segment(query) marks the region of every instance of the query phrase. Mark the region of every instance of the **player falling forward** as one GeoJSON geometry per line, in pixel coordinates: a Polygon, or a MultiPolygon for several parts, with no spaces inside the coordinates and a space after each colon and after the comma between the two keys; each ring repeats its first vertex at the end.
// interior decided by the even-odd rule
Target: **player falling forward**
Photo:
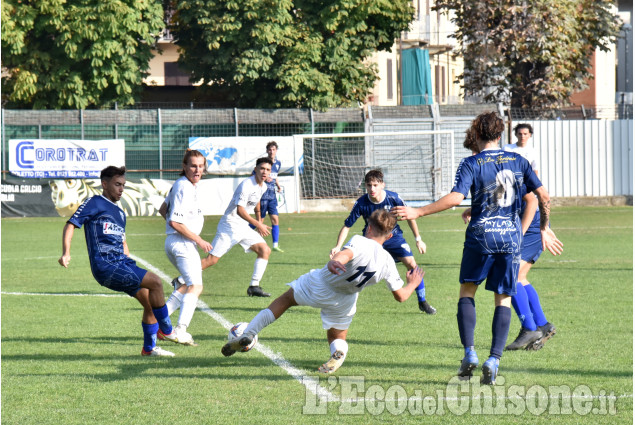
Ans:
{"type": "MultiPolygon", "coordinates": [[[[389,210],[393,207],[406,205],[397,193],[386,190],[383,173],[379,170],[371,170],[365,176],[365,184],[367,192],[356,201],[349,216],[345,221],[338,235],[336,246],[330,251],[331,259],[338,252],[348,236],[349,230],[355,223],[360,216],[364,219],[365,223],[362,233],[366,234],[368,219],[373,212],[379,209],[389,210]]],[[[396,261],[402,262],[408,270],[414,269],[417,265],[409,245],[404,238],[401,229],[397,223],[392,231],[392,237],[385,242],[383,247],[392,257],[396,261]]],[[[436,309],[429,304],[426,300],[424,279],[422,279],[416,290],[419,308],[423,312],[432,315],[436,314],[436,309]]],[[[408,220],[408,224],[413,233],[419,253],[426,254],[426,245],[422,240],[415,220],[408,220]]]]}
{"type": "Polygon", "coordinates": [[[156,345],[157,332],[161,330],[167,340],[178,342],[176,334],[173,330],[166,306],[162,283],[159,277],[153,273],[140,268],[129,257],[129,252],[125,237],[126,217],[124,211],[116,204],[121,198],[126,184],[125,167],[110,166],[102,170],[100,176],[103,192],[101,196],[94,196],[87,199],[66,223],[63,230],[63,253],[58,262],[67,269],[71,259],[70,250],[74,229],[84,227],[86,242],[92,274],[99,284],[112,290],[126,293],[130,296],[136,298],[143,307],[142,326],[144,341],[141,353],[144,356],[175,356],[172,352],[162,349],[156,345]]]}
{"type": "Polygon", "coordinates": [[[323,327],[326,331],[331,354],[330,359],[318,368],[319,372],[328,374],[337,370],[343,363],[348,352],[347,333],[355,313],[358,295],[364,288],[385,280],[388,288],[397,302],[404,302],[412,293],[423,277],[424,273],[418,266],[407,271],[407,283],[406,287],[398,272],[393,259],[382,247],[385,241],[392,237],[396,221],[395,217],[386,210],[381,209],[376,211],[369,217],[365,236],[354,235],[349,241],[322,269],[311,271],[288,284],[291,288],[254,317],[245,330],[242,337],[223,346],[221,350],[223,355],[229,356],[249,345],[262,329],[275,321],[290,307],[298,305],[320,308],[323,327]]]}

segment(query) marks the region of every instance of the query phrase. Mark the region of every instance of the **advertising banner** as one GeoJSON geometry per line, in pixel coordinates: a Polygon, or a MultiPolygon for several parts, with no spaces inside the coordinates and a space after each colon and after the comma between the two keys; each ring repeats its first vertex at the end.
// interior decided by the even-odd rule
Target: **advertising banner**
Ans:
{"type": "Polygon", "coordinates": [[[189,147],[199,151],[205,155],[209,174],[226,175],[251,175],[258,158],[267,156],[266,149],[266,144],[271,141],[275,141],[278,145],[277,159],[281,161],[282,167],[279,174],[293,174],[294,154],[294,140],[292,136],[258,137],[189,137],[189,147]]]}
{"type": "Polygon", "coordinates": [[[15,176],[25,178],[98,178],[102,169],[110,165],[119,166],[125,165],[125,144],[123,139],[103,140],[94,141],[88,140],[46,139],[11,139],[9,143],[9,172],[15,176]]]}

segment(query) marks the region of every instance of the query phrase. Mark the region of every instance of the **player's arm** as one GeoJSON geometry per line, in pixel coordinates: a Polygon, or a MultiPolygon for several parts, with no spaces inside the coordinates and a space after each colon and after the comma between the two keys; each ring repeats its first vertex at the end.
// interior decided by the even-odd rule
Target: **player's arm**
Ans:
{"type": "Polygon", "coordinates": [[[345,249],[340,251],[333,255],[331,260],[327,263],[327,267],[330,272],[334,274],[339,275],[346,271],[345,263],[346,264],[353,259],[354,254],[352,250],[348,249],[345,249]]]}
{"type": "Polygon", "coordinates": [[[563,243],[557,239],[556,234],[549,228],[550,204],[550,196],[544,186],[541,186],[532,192],[538,197],[538,204],[540,212],[540,225],[543,250],[547,250],[553,254],[551,255],[560,255],[563,250],[563,243]]]}
{"type": "Polygon", "coordinates": [[[392,292],[393,296],[397,302],[402,302],[406,301],[418,286],[421,282],[425,273],[421,268],[417,266],[416,268],[410,270],[406,273],[407,281],[406,285],[392,292]]]}
{"type": "Polygon", "coordinates": [[[524,235],[530,226],[533,219],[535,215],[536,209],[538,206],[538,199],[531,193],[527,193],[523,198],[526,204],[523,214],[521,218],[521,222],[522,234],[524,235]]]}
{"type": "Polygon", "coordinates": [[[71,257],[70,253],[72,238],[74,234],[75,225],[67,221],[63,229],[62,242],[62,255],[57,262],[63,267],[68,268],[68,264],[70,263],[71,257]]]}
{"type": "Polygon", "coordinates": [[[256,206],[254,210],[254,218],[259,222],[264,222],[264,218],[261,217],[261,202],[259,202],[256,206]]]}
{"type": "Polygon", "coordinates": [[[204,252],[210,252],[213,248],[211,244],[203,239],[198,235],[188,229],[184,224],[172,220],[168,221],[170,226],[180,234],[185,237],[195,242],[200,249],[204,252]]]}
{"type": "Polygon", "coordinates": [[[398,220],[407,220],[414,219],[446,210],[459,205],[464,199],[464,195],[458,192],[451,192],[435,202],[418,208],[403,206],[392,207],[391,212],[396,215],[398,220]]]}
{"type": "Polygon", "coordinates": [[[123,249],[124,255],[128,256],[129,258],[130,254],[129,248],[125,239],[123,241],[123,249]]]}
{"type": "Polygon", "coordinates": [[[423,242],[421,237],[419,233],[418,226],[415,220],[413,219],[409,219],[411,220],[407,220],[409,226],[414,235],[417,248],[421,255],[426,253],[426,247],[427,249],[425,242],[423,242]]]}
{"type": "Polygon", "coordinates": [[[269,236],[271,227],[265,225],[263,220],[262,222],[255,219],[249,215],[245,207],[238,205],[237,208],[237,214],[242,218],[252,225],[253,225],[257,232],[262,236],[269,236]]]}
{"type": "Polygon", "coordinates": [[[349,231],[350,228],[345,225],[344,225],[339,232],[337,240],[336,245],[330,252],[330,258],[333,259],[335,255],[339,252],[340,252],[342,246],[348,235],[349,231]]]}
{"type": "Polygon", "coordinates": [[[163,202],[159,210],[160,215],[165,219],[163,220],[167,220],[167,213],[168,207],[166,203],[164,202],[163,202]]]}

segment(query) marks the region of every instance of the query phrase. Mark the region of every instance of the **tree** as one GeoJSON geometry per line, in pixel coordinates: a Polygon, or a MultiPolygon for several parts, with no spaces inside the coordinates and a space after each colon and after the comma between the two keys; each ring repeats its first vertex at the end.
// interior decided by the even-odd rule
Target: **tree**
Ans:
{"type": "Polygon", "coordinates": [[[610,10],[615,2],[606,0],[438,0],[434,9],[443,12],[452,12],[451,19],[457,28],[454,35],[460,44],[456,54],[463,57],[465,64],[464,73],[457,78],[463,79],[465,94],[482,97],[486,102],[511,102],[512,107],[537,108],[551,108],[568,105],[571,94],[588,87],[586,80],[593,77],[590,73],[591,58],[595,49],[609,50],[620,30],[619,18],[610,10]]]}
{"type": "Polygon", "coordinates": [[[62,108],[83,109],[91,106],[106,107],[118,102],[123,105],[132,103],[142,87],[142,80],[147,74],[152,46],[163,27],[163,9],[160,1],[148,0],[3,0],[1,13],[2,27],[1,43],[2,49],[2,65],[7,74],[2,79],[3,98],[11,106],[58,109],[62,108]]]}
{"type": "Polygon", "coordinates": [[[365,101],[377,78],[377,69],[368,63],[368,58],[377,50],[390,50],[401,31],[406,30],[412,19],[413,11],[410,0],[182,0],[176,0],[172,3],[175,10],[173,33],[180,50],[180,63],[183,68],[192,72],[192,81],[199,81],[215,90],[225,90],[238,106],[273,108],[284,107],[309,107],[320,110],[330,107],[346,106],[365,101]]]}

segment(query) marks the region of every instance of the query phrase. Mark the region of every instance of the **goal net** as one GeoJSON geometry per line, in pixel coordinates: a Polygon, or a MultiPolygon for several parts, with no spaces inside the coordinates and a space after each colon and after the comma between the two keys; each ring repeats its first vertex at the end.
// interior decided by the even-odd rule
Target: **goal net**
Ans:
{"type": "Polygon", "coordinates": [[[303,166],[299,173],[299,200],[308,199],[356,198],[365,193],[364,176],[370,169],[379,169],[383,172],[387,190],[396,191],[405,201],[433,201],[448,193],[452,187],[457,164],[454,153],[454,133],[451,129],[421,131],[298,135],[293,136],[297,145],[301,146],[303,154],[303,166]]]}

